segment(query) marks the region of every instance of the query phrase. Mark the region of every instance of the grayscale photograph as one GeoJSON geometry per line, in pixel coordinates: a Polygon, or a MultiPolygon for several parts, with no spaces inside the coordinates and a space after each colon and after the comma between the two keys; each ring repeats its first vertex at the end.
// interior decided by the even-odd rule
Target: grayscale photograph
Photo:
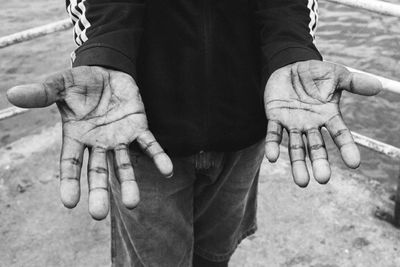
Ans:
{"type": "Polygon", "coordinates": [[[0,0],[0,267],[371,267],[400,267],[400,0],[31,0],[0,0]]]}

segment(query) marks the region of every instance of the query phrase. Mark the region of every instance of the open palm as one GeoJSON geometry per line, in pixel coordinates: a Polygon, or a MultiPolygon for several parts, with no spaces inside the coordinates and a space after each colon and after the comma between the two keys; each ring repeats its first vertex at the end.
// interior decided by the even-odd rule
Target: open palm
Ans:
{"type": "Polygon", "coordinates": [[[88,181],[89,185],[89,211],[94,218],[101,219],[107,215],[109,208],[107,151],[112,151],[116,173],[121,185],[122,200],[129,209],[135,207],[139,200],[139,192],[130,160],[127,146],[136,139],[140,146],[154,161],[161,173],[168,177],[172,175],[172,163],[148,129],[147,121],[143,103],[140,96],[138,88],[132,77],[124,73],[99,67],[79,67],[48,77],[43,84],[33,84],[14,87],[8,91],[9,102],[21,107],[42,107],[57,103],[63,121],[63,142],[61,156],[61,198],[65,206],[72,208],[79,202],[80,194],[80,185],[79,180],[81,171],[84,148],[89,147],[88,181]]]}
{"type": "Polygon", "coordinates": [[[344,123],[340,112],[339,105],[342,89],[361,95],[375,95],[380,91],[382,86],[378,80],[369,76],[349,72],[344,67],[320,61],[306,61],[292,64],[282,68],[273,73],[267,83],[264,96],[266,113],[268,120],[268,126],[266,144],[266,156],[272,162],[276,161],[279,156],[279,144],[282,138],[282,128],[287,129],[289,136],[289,151],[294,181],[300,186],[306,186],[309,181],[309,174],[305,163],[306,151],[302,135],[306,136],[309,157],[312,163],[313,173],[316,180],[321,183],[325,183],[329,180],[331,173],[324,141],[320,131],[322,127],[326,127],[340,151],[345,164],[352,168],[357,168],[360,163],[360,157],[358,149],[354,142],[350,132],[344,123]]]}

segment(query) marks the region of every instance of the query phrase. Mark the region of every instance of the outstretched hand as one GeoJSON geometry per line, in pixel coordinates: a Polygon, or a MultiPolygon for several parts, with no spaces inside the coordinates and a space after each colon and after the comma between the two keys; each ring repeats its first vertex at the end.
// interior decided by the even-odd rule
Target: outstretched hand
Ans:
{"type": "Polygon", "coordinates": [[[282,137],[282,128],[287,129],[289,136],[289,153],[294,181],[298,186],[305,187],[309,182],[309,174],[305,161],[306,154],[303,134],[307,140],[308,154],[311,161],[314,177],[321,184],[327,183],[330,178],[331,172],[323,138],[320,131],[323,126],[327,129],[339,149],[343,160],[348,167],[357,168],[360,163],[360,154],[349,130],[344,123],[339,107],[339,103],[342,90],[346,90],[352,93],[368,96],[377,94],[382,88],[381,83],[375,78],[362,74],[350,72],[342,66],[324,62],[311,60],[292,64],[279,69],[272,74],[267,83],[264,96],[265,106],[268,122],[266,142],[266,156],[270,162],[275,162],[279,156],[279,147],[282,137]]]}
{"type": "Polygon", "coordinates": [[[133,208],[139,203],[139,192],[130,160],[128,150],[128,145],[135,140],[148,156],[153,158],[155,165],[164,176],[169,177],[173,175],[173,167],[170,158],[166,155],[149,130],[143,103],[140,96],[138,88],[132,77],[124,73],[99,67],[78,67],[48,77],[43,84],[33,84],[18,86],[10,89],[7,94],[9,101],[17,106],[27,108],[46,107],[56,102],[61,115],[63,126],[63,140],[60,164],[61,174],[60,190],[62,203],[67,207],[72,208],[76,206],[80,198],[80,178],[84,148],[89,148],[88,178],[89,188],[89,211],[93,218],[102,219],[107,216],[109,209],[109,192],[107,154],[109,150],[113,155],[116,175],[121,185],[122,201],[127,208],[133,208]]]}

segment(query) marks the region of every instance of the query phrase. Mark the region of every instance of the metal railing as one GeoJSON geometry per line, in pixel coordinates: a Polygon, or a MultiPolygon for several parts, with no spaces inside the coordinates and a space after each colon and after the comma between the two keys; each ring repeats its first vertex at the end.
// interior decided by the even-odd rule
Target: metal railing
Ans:
{"type": "MultiPolygon", "coordinates": [[[[63,20],[30,29],[0,38],[0,49],[23,42],[27,41],[56,32],[66,30],[73,26],[69,19],[63,20]]],[[[367,10],[375,13],[399,17],[400,19],[400,6],[386,2],[375,0],[327,0],[330,2],[337,3],[353,7],[367,10]]],[[[385,155],[395,160],[400,160],[400,148],[381,142],[354,132],[352,132],[355,142],[360,145],[367,148],[385,155]]],[[[344,66],[351,71],[364,73],[375,77],[381,81],[384,90],[390,91],[395,93],[400,94],[400,82],[344,66]]],[[[4,120],[29,111],[29,109],[24,109],[15,107],[12,107],[0,110],[0,121],[4,120]]],[[[394,222],[395,226],[400,226],[400,175],[399,177],[397,189],[394,222]]]]}
{"type": "Polygon", "coordinates": [[[72,23],[69,19],[65,19],[60,21],[33,28],[13,34],[6,36],[0,38],[0,48],[4,48],[15,44],[27,41],[56,32],[62,31],[73,27],[72,23]]]}
{"type": "MultiPolygon", "coordinates": [[[[368,11],[379,14],[400,18],[400,5],[378,0],[328,0],[328,2],[336,3],[351,7],[368,11]]],[[[395,147],[361,135],[356,133],[352,132],[355,141],[362,146],[386,155],[395,160],[400,160],[399,148],[395,147]]],[[[397,178],[397,187],[395,197],[395,203],[393,223],[396,227],[400,227],[400,173],[397,178]]],[[[389,79],[372,75],[380,79],[384,89],[395,93],[400,94],[399,82],[389,79]]],[[[351,71],[366,73],[361,71],[347,67],[351,71]]]]}
{"type": "Polygon", "coordinates": [[[376,13],[384,15],[399,17],[400,17],[400,7],[399,5],[383,1],[375,0],[327,0],[330,2],[337,3],[352,7],[359,8],[370,11],[376,13]]]}

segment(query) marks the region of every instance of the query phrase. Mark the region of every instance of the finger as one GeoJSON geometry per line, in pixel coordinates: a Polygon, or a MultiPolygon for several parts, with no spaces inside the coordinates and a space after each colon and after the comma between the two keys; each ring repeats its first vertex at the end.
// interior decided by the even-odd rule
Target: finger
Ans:
{"type": "Polygon", "coordinates": [[[106,149],[99,147],[95,147],[91,149],[89,156],[88,176],[89,190],[89,212],[93,218],[99,220],[103,219],[107,216],[109,209],[108,167],[107,164],[106,149]]]}
{"type": "Polygon", "coordinates": [[[17,86],[12,88],[7,91],[7,98],[13,105],[24,108],[36,108],[45,107],[50,105],[63,98],[63,93],[65,90],[64,76],[62,72],[48,77],[44,83],[39,83],[23,85],[17,86]]]}
{"type": "Polygon", "coordinates": [[[338,87],[341,89],[348,91],[352,93],[361,95],[370,96],[378,94],[382,89],[382,83],[377,79],[373,76],[361,73],[351,72],[346,69],[346,68],[337,66],[339,74],[338,87]]]}
{"type": "Polygon", "coordinates": [[[152,158],[156,166],[163,175],[168,178],[173,176],[173,167],[171,159],[168,156],[163,150],[153,135],[149,130],[147,130],[137,137],[137,141],[140,146],[147,155],[152,158]]]}
{"type": "Polygon", "coordinates": [[[60,162],[60,194],[62,203],[68,208],[74,208],[79,201],[80,197],[80,179],[81,171],[84,149],[84,145],[77,141],[66,136],[64,136],[63,141],[60,162]]]}
{"type": "Polygon", "coordinates": [[[125,206],[130,209],[135,208],[139,202],[140,199],[138,186],[136,182],[133,168],[129,157],[128,148],[126,144],[122,144],[114,149],[114,158],[115,164],[114,164],[117,177],[121,185],[121,189],[122,201],[125,206]]]}
{"type": "Polygon", "coordinates": [[[325,125],[335,143],[340,150],[341,155],[344,162],[348,167],[353,168],[357,168],[360,164],[360,154],[358,149],[349,130],[346,126],[339,113],[329,120],[325,125]]]}
{"type": "Polygon", "coordinates": [[[314,177],[319,183],[324,184],[328,182],[330,178],[331,174],[331,170],[329,165],[327,153],[322,135],[318,129],[311,129],[306,132],[307,136],[309,156],[312,163],[314,177]]]}
{"type": "Polygon", "coordinates": [[[291,130],[289,134],[289,154],[292,167],[292,172],[294,181],[298,186],[302,187],[306,187],[309,182],[309,174],[306,166],[305,159],[305,148],[301,132],[297,130],[291,130]]]}
{"type": "Polygon", "coordinates": [[[280,150],[279,146],[281,142],[282,138],[282,127],[279,122],[273,120],[269,120],[268,122],[266,140],[266,155],[267,159],[271,162],[275,162],[279,158],[280,150]]]}

